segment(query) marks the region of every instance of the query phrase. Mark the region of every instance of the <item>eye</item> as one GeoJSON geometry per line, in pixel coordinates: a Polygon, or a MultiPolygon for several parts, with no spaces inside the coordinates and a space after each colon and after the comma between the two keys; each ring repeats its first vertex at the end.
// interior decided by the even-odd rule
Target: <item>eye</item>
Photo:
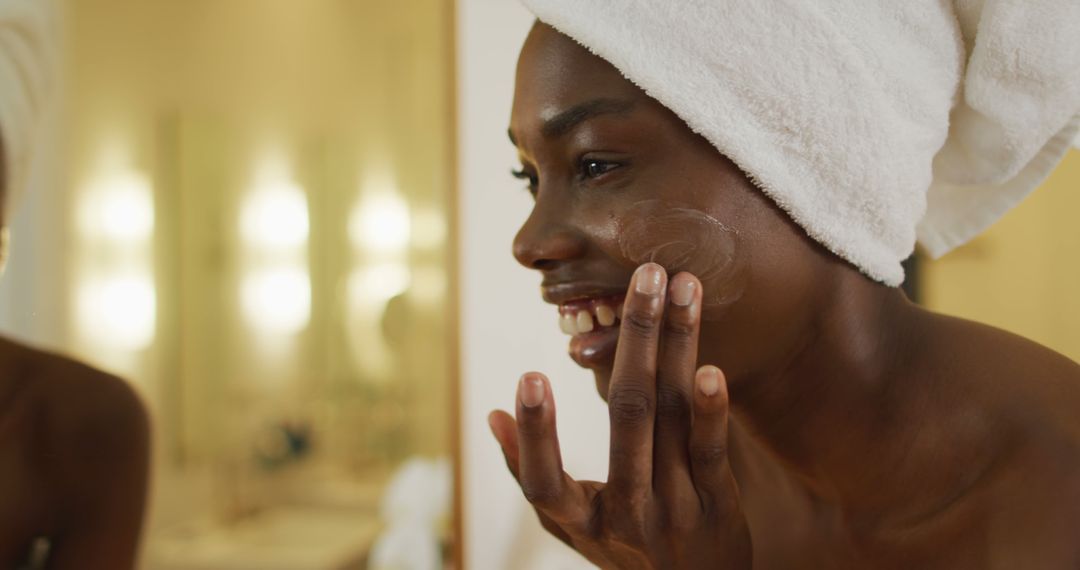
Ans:
{"type": "Polygon", "coordinates": [[[595,179],[620,167],[619,163],[593,159],[583,159],[580,164],[581,174],[584,179],[595,179]]]}
{"type": "Polygon", "coordinates": [[[512,170],[510,175],[519,180],[527,181],[527,188],[530,193],[534,195],[537,193],[538,185],[538,176],[527,171],[524,168],[520,170],[512,170]]]}

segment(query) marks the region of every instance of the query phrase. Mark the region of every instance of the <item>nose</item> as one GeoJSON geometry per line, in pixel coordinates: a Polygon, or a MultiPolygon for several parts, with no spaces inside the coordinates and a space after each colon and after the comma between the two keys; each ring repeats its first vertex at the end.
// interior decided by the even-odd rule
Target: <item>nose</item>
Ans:
{"type": "Polygon", "coordinates": [[[513,253],[518,262],[527,268],[542,271],[552,269],[564,262],[581,257],[586,251],[587,241],[578,228],[566,223],[566,216],[555,216],[538,202],[532,213],[518,232],[513,243],[513,253]]]}

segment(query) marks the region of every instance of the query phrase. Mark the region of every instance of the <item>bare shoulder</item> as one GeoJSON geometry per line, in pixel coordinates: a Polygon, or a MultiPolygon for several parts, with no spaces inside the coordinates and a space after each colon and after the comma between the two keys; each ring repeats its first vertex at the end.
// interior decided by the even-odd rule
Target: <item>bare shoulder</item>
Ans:
{"type": "Polygon", "coordinates": [[[933,365],[945,369],[939,376],[954,386],[946,400],[951,405],[966,406],[965,421],[974,420],[991,434],[1000,452],[990,476],[976,493],[982,520],[994,537],[995,560],[1014,562],[1000,567],[1080,568],[1080,546],[1075,529],[1080,528],[1080,364],[1037,343],[1002,330],[969,321],[933,315],[935,331],[926,341],[933,365]]]}
{"type": "Polygon", "coordinates": [[[1072,569],[1080,567],[1080,543],[1077,532],[1080,527],[1080,440],[1072,426],[1063,427],[1056,423],[1034,421],[1023,426],[1010,453],[1004,455],[985,489],[984,502],[986,531],[996,537],[993,547],[995,561],[1003,568],[1031,567],[1072,569]]]}
{"type": "Polygon", "coordinates": [[[991,409],[998,409],[1021,423],[1050,424],[1071,432],[1080,440],[1080,364],[1036,342],[1006,331],[970,321],[928,313],[931,332],[924,341],[924,348],[930,356],[927,361],[965,393],[991,409]]]}
{"type": "Polygon", "coordinates": [[[1031,340],[990,326],[954,318],[932,315],[933,330],[924,341],[928,367],[923,373],[951,386],[942,390],[952,402],[962,404],[994,426],[1003,438],[1007,437],[1023,448],[1047,450],[1063,458],[1080,459],[1080,364],[1031,340]]]}
{"type": "Polygon", "coordinates": [[[146,455],[145,447],[148,440],[149,418],[143,402],[129,384],[116,377],[65,357],[5,340],[0,340],[0,352],[10,368],[16,371],[11,382],[17,382],[24,405],[30,407],[35,420],[39,448],[48,462],[71,466],[71,462],[82,463],[132,454],[146,455]]]}

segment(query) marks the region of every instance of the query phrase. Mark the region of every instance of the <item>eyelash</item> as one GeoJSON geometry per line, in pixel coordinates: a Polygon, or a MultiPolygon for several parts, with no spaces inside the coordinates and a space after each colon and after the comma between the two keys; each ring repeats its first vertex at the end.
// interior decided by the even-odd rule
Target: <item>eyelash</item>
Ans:
{"type": "Polygon", "coordinates": [[[596,179],[622,166],[621,164],[614,162],[595,159],[582,159],[579,164],[581,176],[583,180],[596,179]],[[596,173],[591,172],[593,166],[598,165],[601,167],[601,171],[596,173]]]}
{"type": "MultiPolygon", "coordinates": [[[[579,162],[579,175],[581,180],[585,181],[598,178],[608,173],[621,167],[621,163],[592,159],[584,159],[579,162]]],[[[514,178],[528,182],[527,190],[535,196],[538,189],[538,177],[524,169],[518,170],[511,170],[511,174],[514,178]]]]}
{"type": "Polygon", "coordinates": [[[527,189],[534,197],[538,188],[538,177],[522,169],[520,170],[512,170],[511,174],[514,178],[528,182],[527,189]]]}

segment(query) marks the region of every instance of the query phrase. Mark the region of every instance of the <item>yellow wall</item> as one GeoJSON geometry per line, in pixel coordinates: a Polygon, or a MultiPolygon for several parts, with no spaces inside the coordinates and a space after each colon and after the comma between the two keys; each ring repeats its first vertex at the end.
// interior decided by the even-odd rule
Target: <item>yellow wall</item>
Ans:
{"type": "Polygon", "coordinates": [[[942,258],[924,264],[923,293],[925,304],[934,310],[990,324],[1035,340],[1080,362],[1080,209],[1080,151],[1073,149],[1045,184],[978,239],[942,258]]]}

